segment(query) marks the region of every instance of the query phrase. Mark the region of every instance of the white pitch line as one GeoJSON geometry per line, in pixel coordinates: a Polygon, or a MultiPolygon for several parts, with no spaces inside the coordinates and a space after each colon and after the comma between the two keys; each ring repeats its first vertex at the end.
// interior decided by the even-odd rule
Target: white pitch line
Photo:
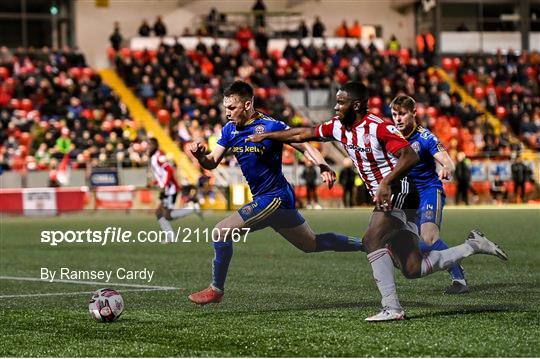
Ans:
{"type": "MultiPolygon", "coordinates": [[[[13,298],[36,297],[58,296],[75,295],[83,295],[81,294],[89,295],[93,293],[92,291],[82,291],[80,292],[75,292],[53,293],[44,293],[24,294],[4,295],[0,295],[0,299],[13,298]]],[[[130,289],[122,290],[121,293],[130,292],[137,292],[158,291],[165,291],[173,289],[155,288],[144,288],[142,289],[130,289]]]]}
{"type": "Polygon", "coordinates": [[[77,284],[100,285],[124,287],[140,288],[145,289],[168,290],[174,290],[181,289],[176,287],[162,286],[154,286],[138,284],[115,283],[101,282],[88,281],[66,280],[53,280],[52,282],[49,280],[37,278],[25,277],[0,276],[0,280],[26,281],[44,282],[51,283],[66,283],[77,284]]]}

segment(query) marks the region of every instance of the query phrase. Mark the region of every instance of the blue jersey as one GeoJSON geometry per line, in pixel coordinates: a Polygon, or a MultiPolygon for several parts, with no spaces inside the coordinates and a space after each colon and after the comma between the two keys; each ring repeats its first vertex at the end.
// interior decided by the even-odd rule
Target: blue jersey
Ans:
{"type": "Polygon", "coordinates": [[[438,176],[436,169],[436,164],[434,156],[437,152],[445,151],[445,149],[436,136],[428,130],[418,125],[407,139],[412,147],[418,155],[420,160],[407,175],[412,179],[421,195],[422,191],[429,188],[438,188],[442,190],[443,186],[438,176]]]}
{"type": "Polygon", "coordinates": [[[237,126],[232,122],[228,122],[223,128],[218,144],[228,149],[231,149],[239,164],[253,196],[281,191],[289,187],[288,183],[282,172],[282,157],[283,143],[267,139],[259,143],[246,142],[246,138],[250,135],[276,131],[285,130],[289,128],[286,124],[261,113],[257,112],[253,119],[249,120],[244,126],[237,126]]]}

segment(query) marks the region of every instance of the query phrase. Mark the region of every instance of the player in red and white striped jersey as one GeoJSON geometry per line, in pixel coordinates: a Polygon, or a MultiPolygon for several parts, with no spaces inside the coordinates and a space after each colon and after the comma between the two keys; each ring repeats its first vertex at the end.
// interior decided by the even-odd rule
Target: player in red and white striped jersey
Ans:
{"type": "Polygon", "coordinates": [[[333,119],[314,128],[295,128],[284,131],[272,132],[251,136],[248,140],[254,142],[268,139],[286,142],[303,142],[313,140],[325,141],[330,140],[341,142],[368,187],[376,205],[363,239],[363,244],[372,268],[374,277],[382,297],[383,311],[365,320],[370,321],[401,320],[406,316],[398,300],[394,278],[394,265],[387,246],[390,246],[396,263],[407,278],[418,278],[446,268],[466,257],[476,253],[492,254],[506,260],[506,254],[477,231],[472,231],[464,244],[439,252],[431,252],[424,258],[418,247],[419,236],[415,223],[416,212],[418,208],[418,194],[413,183],[405,176],[418,160],[418,156],[394,125],[379,118],[368,111],[369,94],[367,88],[359,82],[348,82],[337,92],[335,110],[337,115],[333,119]]]}
{"type": "Polygon", "coordinates": [[[150,138],[149,143],[150,165],[155,182],[160,187],[160,203],[155,213],[161,228],[166,234],[166,243],[173,242],[174,233],[170,221],[179,218],[186,216],[192,213],[196,213],[200,215],[200,210],[197,203],[193,208],[174,209],[177,195],[180,189],[180,187],[175,177],[174,169],[167,160],[166,156],[159,148],[159,144],[156,138],[150,138]]]}

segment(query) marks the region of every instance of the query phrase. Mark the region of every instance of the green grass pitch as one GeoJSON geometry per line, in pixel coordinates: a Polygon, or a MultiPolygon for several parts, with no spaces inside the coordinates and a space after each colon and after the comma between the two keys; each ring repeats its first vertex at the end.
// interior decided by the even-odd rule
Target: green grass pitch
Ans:
{"type": "MultiPolygon", "coordinates": [[[[463,209],[446,209],[442,236],[451,246],[462,243],[470,228],[478,228],[507,251],[510,258],[507,263],[490,256],[474,256],[463,261],[472,293],[460,296],[447,296],[441,293],[450,282],[447,273],[438,273],[422,279],[408,280],[396,272],[399,295],[410,319],[401,322],[383,323],[365,323],[363,319],[379,310],[379,297],[364,253],[325,253],[303,254],[269,229],[249,235],[247,243],[236,243],[223,303],[214,306],[198,307],[188,302],[187,295],[208,285],[213,251],[209,243],[147,244],[74,244],[51,247],[39,242],[41,230],[102,229],[115,225],[134,231],[158,229],[156,220],[148,213],[88,213],[51,218],[26,218],[2,217],[0,235],[0,356],[260,356],[384,356],[519,356],[540,356],[540,317],[539,313],[540,283],[540,211],[530,209],[498,209],[493,210],[463,209]],[[38,282],[8,279],[4,276],[39,278],[40,267],[83,269],[149,268],[156,271],[151,285],[173,286],[181,289],[164,291],[137,291],[119,286],[112,286],[122,293],[126,304],[124,314],[116,323],[104,324],[93,321],[87,311],[88,292],[107,285],[38,282]]],[[[303,212],[315,232],[336,231],[351,235],[361,235],[367,226],[370,210],[326,210],[303,212]]],[[[227,214],[215,213],[206,215],[204,222],[193,216],[175,221],[174,226],[210,228],[227,214]]],[[[141,280],[131,283],[146,284],[141,280]]]]}

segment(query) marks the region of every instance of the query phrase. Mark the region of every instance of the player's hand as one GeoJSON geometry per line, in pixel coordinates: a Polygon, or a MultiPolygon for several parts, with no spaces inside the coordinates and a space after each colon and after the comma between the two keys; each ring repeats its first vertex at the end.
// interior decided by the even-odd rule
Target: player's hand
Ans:
{"type": "Polygon", "coordinates": [[[199,158],[206,154],[207,150],[203,143],[200,141],[194,141],[189,145],[189,149],[195,158],[196,156],[197,160],[199,158]]]}
{"type": "Polygon", "coordinates": [[[439,172],[439,179],[442,181],[450,181],[452,178],[452,171],[446,168],[442,168],[439,172]]]}
{"type": "Polygon", "coordinates": [[[266,138],[265,134],[254,134],[249,136],[248,136],[245,141],[248,142],[248,141],[257,143],[262,141],[266,138]]]}
{"type": "Polygon", "coordinates": [[[321,178],[324,183],[327,183],[329,189],[331,189],[336,181],[336,173],[328,166],[323,164],[319,166],[320,168],[321,173],[320,174],[321,178]]]}
{"type": "Polygon", "coordinates": [[[381,183],[380,183],[374,198],[374,202],[376,203],[376,208],[387,212],[392,210],[391,194],[391,189],[390,185],[383,180],[381,183]]]}

